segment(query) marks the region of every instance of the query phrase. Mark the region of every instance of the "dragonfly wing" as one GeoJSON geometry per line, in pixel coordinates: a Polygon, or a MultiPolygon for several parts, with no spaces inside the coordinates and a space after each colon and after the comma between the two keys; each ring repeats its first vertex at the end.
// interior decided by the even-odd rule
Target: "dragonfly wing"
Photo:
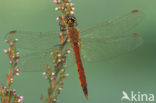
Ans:
{"type": "Polygon", "coordinates": [[[82,47],[81,51],[84,58],[88,60],[86,61],[92,61],[107,60],[128,52],[133,50],[139,46],[143,43],[143,38],[141,37],[137,34],[132,34],[134,35],[124,35],[116,37],[100,38],[91,38],[93,37],[87,38],[89,37],[83,38],[81,39],[82,43],[82,47]]]}
{"type": "Polygon", "coordinates": [[[5,37],[5,40],[12,39],[16,39],[16,37],[19,41],[16,43],[16,47],[19,48],[26,49],[34,51],[41,51],[51,47],[54,45],[56,45],[57,42],[58,44],[59,38],[59,37],[57,33],[55,32],[39,32],[23,31],[13,31],[9,32],[5,37]]]}
{"type": "Polygon", "coordinates": [[[103,37],[101,38],[112,37],[122,35],[129,31],[130,30],[134,27],[141,22],[144,16],[144,13],[140,11],[136,10],[134,10],[130,12],[115,18],[107,21],[104,23],[102,23],[89,27],[84,30],[80,31],[80,36],[83,37],[103,37]]]}
{"type": "MultiPolygon", "coordinates": [[[[59,46],[60,45],[57,45],[53,47],[45,50],[31,53],[27,54],[26,54],[22,56],[21,57],[18,63],[19,63],[19,65],[22,69],[22,71],[27,72],[41,72],[45,71],[46,66],[47,64],[53,68],[54,67],[51,55],[50,55],[53,50],[55,50],[56,47],[58,50],[59,46]]],[[[66,65],[69,67],[73,66],[74,62],[75,62],[73,52],[70,52],[72,53],[66,55],[66,65]]],[[[63,53],[66,50],[71,48],[68,42],[67,45],[65,47],[63,53]]]]}
{"type": "Polygon", "coordinates": [[[53,51],[50,49],[48,49],[44,51],[35,52],[28,54],[26,54],[22,56],[21,57],[18,63],[18,64],[22,69],[22,71],[27,72],[40,72],[45,71],[46,66],[47,64],[51,66],[52,66],[52,59],[50,55],[50,53],[53,51]]]}

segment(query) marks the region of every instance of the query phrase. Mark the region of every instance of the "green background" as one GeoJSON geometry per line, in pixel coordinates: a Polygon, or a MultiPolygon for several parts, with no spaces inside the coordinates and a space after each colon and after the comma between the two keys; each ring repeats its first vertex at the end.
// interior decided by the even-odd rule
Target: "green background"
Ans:
{"type": "MultiPolygon", "coordinates": [[[[156,39],[155,41],[156,35],[156,5],[155,7],[156,1],[154,0],[73,0],[72,2],[76,4],[76,9],[75,14],[78,19],[79,23],[79,28],[83,28],[90,24],[95,24],[102,21],[106,21],[108,18],[115,17],[135,9],[139,9],[145,13],[145,17],[142,23],[133,30],[141,35],[144,39],[144,43],[138,48],[132,52],[114,59],[110,61],[87,64],[85,67],[86,76],[87,76],[89,95],[89,101],[86,100],[81,89],[78,77],[76,66],[68,69],[69,77],[64,81],[65,85],[62,93],[59,97],[58,103],[121,103],[122,92],[123,90],[128,93],[132,91],[144,93],[151,93],[156,94],[156,69],[156,39]]],[[[15,30],[19,30],[42,31],[52,31],[58,29],[58,25],[56,21],[56,17],[61,13],[53,11],[56,6],[52,2],[52,0],[0,0],[0,42],[0,61],[0,83],[5,82],[6,80],[6,75],[8,72],[8,57],[1,51],[4,49],[9,47],[5,43],[3,38],[8,31],[15,30]]],[[[47,93],[48,81],[44,79],[41,73],[24,73],[22,72],[19,77],[15,77],[15,81],[13,87],[17,89],[17,93],[24,96],[24,103],[40,103],[40,94],[43,92],[45,95],[47,93]]]]}

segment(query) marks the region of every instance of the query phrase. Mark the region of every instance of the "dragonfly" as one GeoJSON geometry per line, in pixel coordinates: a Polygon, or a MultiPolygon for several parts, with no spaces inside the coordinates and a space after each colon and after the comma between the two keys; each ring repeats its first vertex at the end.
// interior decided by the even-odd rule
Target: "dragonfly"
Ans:
{"type": "MultiPolygon", "coordinates": [[[[82,57],[86,63],[86,61],[91,62],[95,62],[105,60],[119,56],[135,49],[140,46],[143,42],[143,39],[139,34],[135,33],[130,33],[129,31],[136,26],[141,22],[144,16],[144,13],[138,10],[133,10],[118,17],[108,20],[104,22],[89,26],[84,29],[79,31],[76,26],[76,22],[77,22],[76,18],[72,16],[70,16],[66,18],[67,30],[67,35],[69,39],[66,48],[72,48],[73,52],[67,57],[67,65],[73,64],[72,63],[74,58],[77,65],[81,86],[83,90],[85,97],[88,98],[87,84],[83,64],[81,60],[82,57]]],[[[8,33],[5,37],[5,39],[13,39],[18,38],[19,40],[17,44],[16,43],[16,47],[26,50],[32,50],[29,53],[25,52],[18,63],[21,65],[23,71],[38,72],[44,71],[45,66],[46,64],[50,64],[51,62],[50,52],[54,50],[58,44],[59,38],[58,32],[37,32],[27,31],[15,30],[17,31],[12,31],[8,33]]]]}

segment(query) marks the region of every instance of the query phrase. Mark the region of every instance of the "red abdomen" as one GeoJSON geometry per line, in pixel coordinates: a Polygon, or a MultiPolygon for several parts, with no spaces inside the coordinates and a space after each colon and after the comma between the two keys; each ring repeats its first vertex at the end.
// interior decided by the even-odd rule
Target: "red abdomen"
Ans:
{"type": "Polygon", "coordinates": [[[84,94],[87,100],[88,98],[88,94],[87,85],[86,78],[83,66],[81,59],[79,50],[79,46],[78,43],[74,43],[73,45],[73,49],[75,54],[75,58],[77,66],[79,77],[82,89],[83,89],[84,94]]]}

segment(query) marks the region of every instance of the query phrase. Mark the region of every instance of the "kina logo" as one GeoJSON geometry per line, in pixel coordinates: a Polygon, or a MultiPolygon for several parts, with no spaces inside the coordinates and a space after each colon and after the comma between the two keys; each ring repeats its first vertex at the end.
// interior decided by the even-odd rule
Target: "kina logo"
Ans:
{"type": "Polygon", "coordinates": [[[122,91],[122,94],[121,101],[126,101],[139,102],[154,102],[154,98],[155,98],[154,94],[149,93],[151,94],[149,94],[138,92],[131,91],[129,94],[124,91],[122,91]]]}

